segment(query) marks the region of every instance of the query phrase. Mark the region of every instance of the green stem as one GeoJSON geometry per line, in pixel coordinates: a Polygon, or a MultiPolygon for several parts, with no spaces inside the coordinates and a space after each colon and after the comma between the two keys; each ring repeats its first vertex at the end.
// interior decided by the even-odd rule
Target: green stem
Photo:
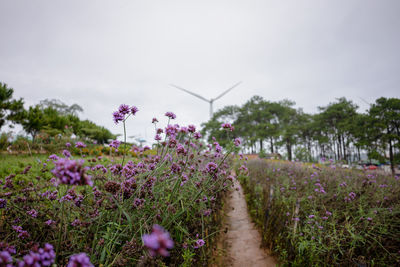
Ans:
{"type": "Polygon", "coordinates": [[[123,121],[124,133],[124,150],[122,164],[121,164],[123,167],[125,158],[126,152],[126,129],[125,120],[123,121]]]}
{"type": "Polygon", "coordinates": [[[61,245],[62,236],[63,232],[62,227],[63,229],[64,217],[64,201],[62,201],[61,206],[61,218],[59,231],[58,235],[58,239],[56,251],[56,257],[59,258],[59,253],[61,245]]]}

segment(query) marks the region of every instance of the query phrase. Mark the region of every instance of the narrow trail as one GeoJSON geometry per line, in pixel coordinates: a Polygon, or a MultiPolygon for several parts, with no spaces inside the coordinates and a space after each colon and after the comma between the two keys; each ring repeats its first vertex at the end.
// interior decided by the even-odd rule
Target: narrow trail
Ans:
{"type": "Polygon", "coordinates": [[[247,206],[243,192],[239,182],[235,179],[235,188],[240,189],[233,191],[227,200],[227,208],[224,229],[228,230],[221,238],[219,246],[221,248],[225,251],[223,258],[219,263],[213,266],[240,266],[265,267],[276,266],[277,262],[273,257],[269,255],[267,250],[260,247],[261,241],[261,236],[255,226],[252,222],[248,213],[247,206]]]}

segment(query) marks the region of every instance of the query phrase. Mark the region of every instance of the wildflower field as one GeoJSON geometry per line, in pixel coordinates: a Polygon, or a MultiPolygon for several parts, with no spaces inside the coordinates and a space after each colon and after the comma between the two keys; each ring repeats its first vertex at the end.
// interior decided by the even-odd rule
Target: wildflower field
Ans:
{"type": "Polygon", "coordinates": [[[318,166],[300,163],[268,160],[250,160],[247,165],[249,175],[241,175],[239,178],[246,194],[246,198],[251,216],[262,231],[264,245],[271,248],[283,265],[306,266],[398,266],[400,262],[400,181],[399,177],[370,172],[340,169],[330,166],[318,166]]]}
{"type": "MultiPolygon", "coordinates": [[[[167,111],[165,120],[168,125],[164,128],[157,128],[158,119],[154,118],[157,145],[152,148],[125,147],[125,142],[113,141],[110,146],[122,155],[118,157],[88,155],[83,142],[67,143],[61,152],[50,155],[1,155],[0,173],[0,266],[87,266],[178,266],[207,265],[213,242],[219,230],[220,210],[224,193],[232,187],[231,164],[231,153],[237,150],[240,141],[232,141],[225,154],[217,142],[212,145],[204,145],[200,140],[201,135],[191,124],[187,127],[171,124],[176,115],[167,111]],[[135,157],[127,153],[128,149],[135,152],[135,157]],[[79,153],[70,153],[78,149],[79,153]]],[[[121,105],[113,115],[115,123],[122,124],[126,133],[129,129],[129,121],[138,111],[136,107],[121,105]]],[[[231,130],[229,125],[224,127],[227,131],[231,130]]]]}

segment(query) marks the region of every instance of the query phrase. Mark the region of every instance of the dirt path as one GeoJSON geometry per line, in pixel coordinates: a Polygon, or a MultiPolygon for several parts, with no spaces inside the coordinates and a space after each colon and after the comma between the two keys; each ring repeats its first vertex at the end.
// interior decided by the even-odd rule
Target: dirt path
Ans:
{"type": "Polygon", "coordinates": [[[224,250],[222,258],[215,266],[241,266],[264,267],[275,266],[277,263],[273,257],[269,255],[267,250],[260,248],[261,241],[261,237],[258,231],[252,222],[248,213],[245,198],[241,187],[238,181],[235,181],[235,188],[239,189],[238,191],[234,190],[228,198],[227,202],[228,206],[226,212],[224,230],[226,227],[227,231],[222,237],[219,246],[220,249],[224,250]]]}

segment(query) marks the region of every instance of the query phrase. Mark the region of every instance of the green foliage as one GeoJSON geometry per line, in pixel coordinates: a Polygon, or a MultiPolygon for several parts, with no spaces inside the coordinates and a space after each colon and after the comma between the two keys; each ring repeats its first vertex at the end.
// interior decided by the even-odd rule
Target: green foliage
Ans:
{"type": "Polygon", "coordinates": [[[1,133],[0,136],[0,150],[6,150],[7,148],[11,143],[11,133],[1,133]]]}
{"type": "Polygon", "coordinates": [[[96,140],[99,144],[103,144],[108,142],[108,140],[117,138],[116,137],[116,136],[111,133],[110,131],[103,127],[99,126],[92,122],[88,120],[83,120],[85,121],[80,121],[79,126],[79,131],[75,133],[77,134],[77,135],[92,139],[92,140],[96,140]]]}
{"type": "Polygon", "coordinates": [[[22,99],[16,100],[12,99],[13,94],[14,90],[11,88],[9,88],[7,84],[0,82],[0,129],[4,126],[7,120],[12,122],[13,123],[19,122],[21,118],[23,110],[23,101],[22,99]]]}

